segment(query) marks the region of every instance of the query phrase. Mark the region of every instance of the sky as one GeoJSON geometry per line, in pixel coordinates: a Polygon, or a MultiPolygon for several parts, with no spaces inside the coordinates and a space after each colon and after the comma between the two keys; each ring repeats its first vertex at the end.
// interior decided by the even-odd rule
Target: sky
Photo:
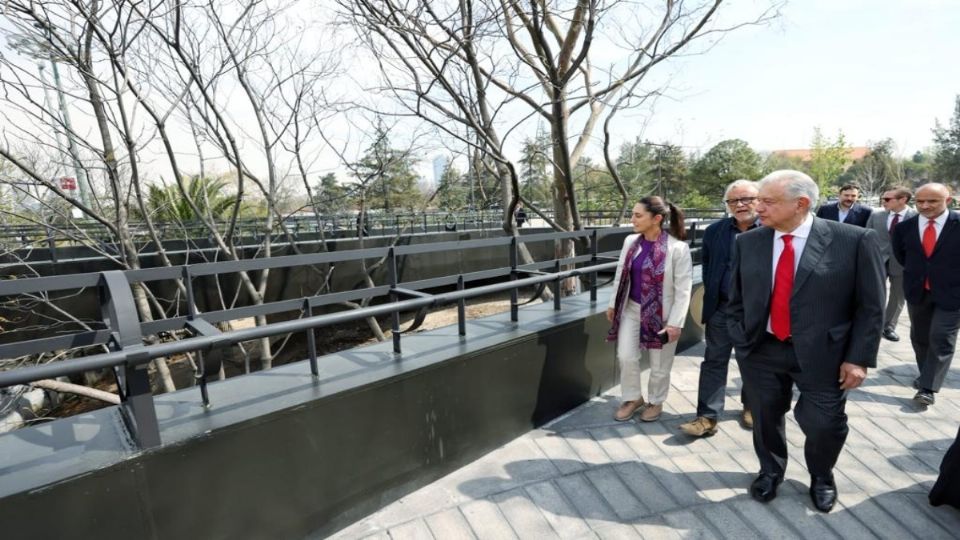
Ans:
{"type": "MultiPolygon", "coordinates": [[[[673,58],[655,68],[652,82],[670,80],[666,94],[657,101],[652,110],[624,111],[615,120],[613,148],[636,138],[681,145],[689,153],[703,153],[724,139],[740,138],[758,151],[809,147],[815,126],[832,139],[842,130],[849,146],[861,146],[890,137],[902,157],[931,146],[935,119],[947,124],[952,114],[956,95],[960,94],[960,0],[791,0],[782,7],[781,16],[768,24],[737,29],[703,54],[673,58]]],[[[726,0],[720,11],[725,20],[746,20],[772,0],[726,0]]],[[[370,127],[360,121],[351,125],[333,122],[334,138],[351,142],[356,157],[369,144],[359,132],[370,127]]],[[[342,182],[351,178],[334,153],[324,150],[308,172],[312,178],[333,171],[342,182]]],[[[419,174],[430,182],[434,179],[434,158],[451,154],[438,144],[419,150],[419,174]]],[[[262,175],[266,165],[254,142],[245,143],[248,165],[262,175]]],[[[513,131],[508,142],[514,159],[518,159],[522,140],[534,134],[535,122],[530,123],[528,132],[513,131]]],[[[600,141],[603,132],[598,125],[586,155],[602,163],[600,141]]],[[[147,167],[156,169],[154,176],[166,176],[162,149],[157,148],[147,167]]],[[[349,56],[346,61],[351,75],[377,73],[349,56]]],[[[239,125],[254,126],[251,112],[240,108],[230,112],[239,125]]],[[[302,0],[296,7],[324,19],[316,10],[330,5],[302,0]]],[[[613,52],[598,44],[594,52],[597,67],[613,52]]],[[[330,40],[330,34],[318,24],[307,34],[330,40]]],[[[76,114],[74,123],[82,127],[87,120],[76,114]]],[[[650,19],[638,7],[636,19],[650,19]]],[[[422,132],[424,127],[408,126],[410,133],[422,132]]],[[[185,130],[182,144],[190,145],[185,130]]]]}
{"type": "Polygon", "coordinates": [[[960,0],[793,0],[784,7],[780,19],[766,26],[743,28],[729,35],[706,54],[677,60],[669,66],[673,80],[668,99],[660,99],[644,133],[651,140],[668,140],[702,152],[723,139],[741,138],[758,151],[809,147],[814,127],[819,126],[825,136],[834,137],[842,129],[849,145],[860,146],[891,137],[901,154],[908,156],[931,145],[935,118],[946,124],[953,113],[954,99],[960,92],[960,0]]]}

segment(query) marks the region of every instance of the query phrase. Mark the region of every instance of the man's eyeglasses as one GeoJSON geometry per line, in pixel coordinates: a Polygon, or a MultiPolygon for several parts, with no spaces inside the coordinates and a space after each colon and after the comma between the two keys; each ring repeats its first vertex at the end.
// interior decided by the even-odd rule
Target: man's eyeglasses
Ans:
{"type": "Polygon", "coordinates": [[[757,200],[757,197],[741,197],[743,198],[728,199],[724,201],[727,205],[731,206],[735,206],[739,204],[748,205],[752,203],[757,200]]]}

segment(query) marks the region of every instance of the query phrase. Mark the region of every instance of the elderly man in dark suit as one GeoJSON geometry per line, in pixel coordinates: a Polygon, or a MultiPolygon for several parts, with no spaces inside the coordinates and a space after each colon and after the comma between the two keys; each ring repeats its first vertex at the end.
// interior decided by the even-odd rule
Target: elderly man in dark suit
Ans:
{"type": "Polygon", "coordinates": [[[955,350],[958,329],[960,325],[960,214],[947,209],[952,200],[949,188],[939,182],[922,185],[916,192],[916,207],[919,214],[900,223],[894,230],[892,240],[893,254],[904,267],[904,289],[911,325],[911,340],[920,374],[914,385],[919,390],[913,399],[922,405],[932,405],[950,366],[955,350]]]}
{"type": "Polygon", "coordinates": [[[836,203],[825,205],[819,208],[817,212],[816,217],[853,225],[861,227],[865,227],[872,212],[872,209],[859,203],[860,189],[856,184],[846,184],[841,187],[839,194],[839,201],[836,203]]]}
{"type": "Polygon", "coordinates": [[[889,282],[888,297],[884,317],[884,324],[882,336],[886,339],[896,342],[900,339],[895,330],[905,302],[903,290],[903,268],[897,260],[892,256],[891,239],[895,227],[904,220],[916,215],[915,211],[908,206],[912,194],[908,188],[900,186],[889,189],[882,194],[881,200],[884,210],[871,213],[866,226],[876,231],[880,245],[889,282]]]}
{"type": "MultiPolygon", "coordinates": [[[[696,418],[680,425],[679,429],[688,435],[696,437],[712,436],[716,433],[718,420],[724,409],[725,393],[729,363],[733,347],[729,336],[727,320],[727,304],[730,293],[730,261],[733,244],[737,234],[758,227],[756,210],[758,191],[755,182],[743,179],[730,183],[725,190],[724,200],[729,216],[711,224],[704,232],[701,250],[701,263],[704,292],[701,321],[705,326],[705,337],[706,347],[700,369],[696,418]]],[[[752,427],[753,422],[745,392],[741,391],[741,402],[743,406],[742,421],[746,427],[752,427]]]]}
{"type": "Polygon", "coordinates": [[[730,332],[754,417],[754,445],[760,464],[760,473],[749,489],[752,497],[764,503],[773,499],[784,476],[787,460],[784,416],[790,408],[794,384],[801,391],[794,415],[806,437],[805,460],[811,476],[810,495],[816,509],[828,513],[836,503],[837,491],[832,472],[847,436],[846,392],[861,385],[869,367],[875,367],[881,331],[885,292],[882,259],[875,231],[812,217],[811,208],[820,195],[816,183],[802,172],[786,170],[773,172],[759,182],[758,214],[764,227],[738,235],[734,252],[730,303],[730,332]]]}

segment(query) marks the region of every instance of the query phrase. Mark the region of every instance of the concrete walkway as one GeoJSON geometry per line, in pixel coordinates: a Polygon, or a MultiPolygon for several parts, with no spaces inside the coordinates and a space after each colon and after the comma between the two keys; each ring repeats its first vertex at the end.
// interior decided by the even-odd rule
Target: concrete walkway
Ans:
{"type": "Polygon", "coordinates": [[[851,431],[836,471],[840,503],[829,515],[813,511],[807,492],[809,478],[802,459],[803,436],[792,415],[788,413],[787,436],[792,449],[787,478],[774,501],[766,505],[753,501],[746,491],[758,468],[750,432],[739,425],[739,375],[733,362],[724,417],[717,435],[704,439],[688,439],[676,427],[694,415],[702,345],[675,359],[670,396],[661,419],[653,423],[617,423],[611,418],[619,402],[617,388],[544,427],[524,435],[463,468],[407,496],[337,534],[335,538],[411,539],[668,538],[840,538],[941,539],[960,537],[960,511],[948,507],[932,508],[926,501],[944,453],[956,435],[960,418],[960,362],[956,362],[935,405],[923,410],[914,405],[911,382],[917,373],[908,339],[908,321],[905,313],[898,331],[903,339],[898,343],[882,342],[879,364],[862,388],[851,393],[847,408],[851,431]]]}

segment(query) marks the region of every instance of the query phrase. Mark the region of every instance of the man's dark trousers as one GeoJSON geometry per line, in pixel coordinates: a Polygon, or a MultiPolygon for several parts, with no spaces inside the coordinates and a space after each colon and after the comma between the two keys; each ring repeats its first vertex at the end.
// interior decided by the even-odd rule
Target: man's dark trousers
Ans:
{"type": "Polygon", "coordinates": [[[921,389],[939,391],[948,372],[954,355],[958,330],[960,326],[960,310],[948,310],[936,306],[931,291],[924,291],[919,303],[907,303],[911,324],[911,340],[920,374],[918,385],[921,389]]]}
{"type": "Polygon", "coordinates": [[[793,384],[802,392],[793,414],[805,436],[805,458],[808,470],[812,475],[824,477],[829,476],[837,461],[848,433],[847,418],[845,413],[846,393],[838,387],[840,382],[809,377],[801,371],[792,344],[780,341],[771,334],[766,334],[745,360],[739,365],[755,422],[753,434],[754,447],[763,473],[783,477],[788,457],[784,415],[790,410],[793,384]]]}
{"type": "MultiPolygon", "coordinates": [[[[728,314],[723,301],[707,322],[705,330],[705,340],[706,344],[703,362],[700,367],[697,411],[697,415],[717,420],[724,410],[725,394],[729,364],[733,348],[728,329],[728,314]]],[[[742,390],[740,399],[745,409],[749,409],[747,395],[742,390]]]]}

